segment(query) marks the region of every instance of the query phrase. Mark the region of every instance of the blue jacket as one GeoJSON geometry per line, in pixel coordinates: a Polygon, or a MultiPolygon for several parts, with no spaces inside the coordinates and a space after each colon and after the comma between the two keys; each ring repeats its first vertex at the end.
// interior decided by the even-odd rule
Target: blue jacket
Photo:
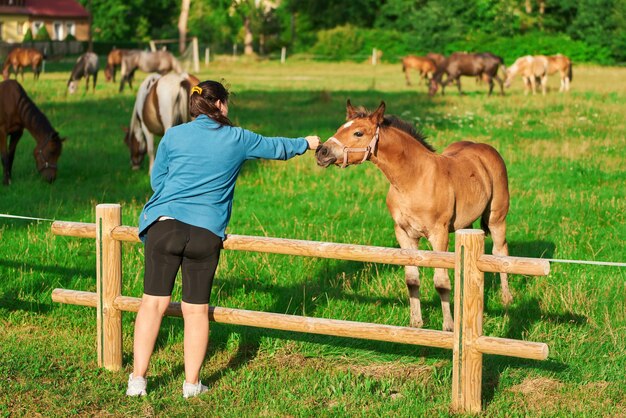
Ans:
{"type": "Polygon", "coordinates": [[[222,126],[205,115],[201,115],[191,122],[173,127],[167,130],[159,145],[151,175],[151,185],[154,193],[144,207],[139,218],[139,236],[143,241],[146,229],[161,216],[168,216],[185,223],[207,229],[223,238],[231,215],[235,183],[244,162],[251,159],[270,159],[285,160],[304,153],[309,148],[305,138],[265,137],[239,127],[222,126]]]}

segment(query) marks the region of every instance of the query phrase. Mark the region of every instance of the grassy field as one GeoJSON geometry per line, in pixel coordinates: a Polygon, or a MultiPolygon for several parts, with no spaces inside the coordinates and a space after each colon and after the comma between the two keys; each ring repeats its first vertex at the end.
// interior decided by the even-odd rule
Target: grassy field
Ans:
{"type": "MultiPolygon", "coordinates": [[[[448,416],[451,393],[451,351],[212,324],[209,352],[200,379],[211,387],[206,397],[183,401],[182,320],[165,318],[153,358],[147,399],[128,399],[124,393],[132,355],[132,314],[124,313],[124,370],[113,373],[98,368],[95,359],[95,309],[51,303],[50,293],[55,287],[95,291],[95,254],[93,241],[52,236],[49,222],[0,219],[0,416],[221,416],[225,417],[448,416]]],[[[437,150],[464,138],[495,145],[508,165],[512,202],[507,223],[511,255],[562,259],[622,261],[626,252],[626,69],[575,66],[571,94],[557,94],[558,82],[553,76],[548,96],[524,96],[518,79],[505,96],[486,97],[486,87],[464,78],[465,97],[450,88],[448,95],[429,98],[422,84],[407,88],[399,65],[292,62],[286,64],[219,61],[202,70],[200,78],[224,79],[234,93],[230,115],[237,124],[266,135],[297,136],[315,134],[327,139],[344,120],[346,99],[373,108],[385,99],[388,112],[417,123],[437,150]]],[[[551,274],[546,278],[510,277],[515,302],[506,310],[501,304],[497,277],[486,274],[484,331],[487,335],[547,342],[551,357],[544,362],[493,356],[484,357],[483,406],[485,416],[624,416],[626,408],[626,268],[553,263],[551,274]]],[[[50,64],[38,83],[27,73],[24,87],[62,135],[67,137],[54,185],[45,184],[37,175],[32,154],[34,142],[27,133],[18,147],[11,186],[0,188],[0,213],[93,223],[96,203],[122,203],[124,225],[136,225],[139,212],[151,193],[146,163],[141,171],[132,171],[121,127],[128,124],[135,96],[101,80],[95,93],[64,96],[68,66],[50,64]]],[[[248,162],[238,181],[230,233],[397,247],[385,200],[387,181],[371,163],[343,170],[317,168],[312,153],[286,162],[248,162]]],[[[408,303],[402,268],[395,266],[239,252],[223,252],[211,301],[219,306],[408,326],[408,303]]],[[[143,247],[129,244],[124,246],[123,295],[141,296],[143,247]]],[[[424,269],[422,287],[425,328],[441,328],[441,311],[430,269],[424,269]]]]}

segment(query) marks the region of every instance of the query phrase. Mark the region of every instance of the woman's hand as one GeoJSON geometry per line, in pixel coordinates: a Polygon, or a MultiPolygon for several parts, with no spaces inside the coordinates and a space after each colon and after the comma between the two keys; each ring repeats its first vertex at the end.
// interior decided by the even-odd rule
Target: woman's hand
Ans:
{"type": "Polygon", "coordinates": [[[308,149],[312,150],[316,150],[319,147],[320,143],[320,137],[318,136],[308,136],[304,138],[307,140],[308,144],[308,149]]]}

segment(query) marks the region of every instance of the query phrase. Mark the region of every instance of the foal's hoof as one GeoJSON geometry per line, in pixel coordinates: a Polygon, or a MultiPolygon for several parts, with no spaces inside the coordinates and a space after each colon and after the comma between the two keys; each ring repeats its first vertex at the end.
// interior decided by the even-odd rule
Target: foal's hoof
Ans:
{"type": "Polygon", "coordinates": [[[443,331],[445,331],[452,332],[454,328],[454,324],[453,320],[448,320],[450,321],[444,321],[443,326],[443,331]]]}

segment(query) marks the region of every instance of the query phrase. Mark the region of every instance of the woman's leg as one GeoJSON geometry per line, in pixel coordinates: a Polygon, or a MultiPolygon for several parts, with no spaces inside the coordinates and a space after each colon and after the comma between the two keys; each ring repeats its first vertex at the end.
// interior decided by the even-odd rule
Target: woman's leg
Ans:
{"type": "Polygon", "coordinates": [[[205,357],[208,344],[209,334],[209,320],[208,316],[209,308],[209,304],[195,304],[187,303],[183,301],[181,305],[184,321],[184,353],[185,379],[187,383],[197,384],[199,381],[199,372],[205,357]]]}
{"type": "Polygon", "coordinates": [[[134,362],[133,377],[145,377],[159,330],[162,318],[167,308],[170,301],[170,296],[153,296],[144,294],[140,308],[136,317],[134,335],[134,362]]]}

